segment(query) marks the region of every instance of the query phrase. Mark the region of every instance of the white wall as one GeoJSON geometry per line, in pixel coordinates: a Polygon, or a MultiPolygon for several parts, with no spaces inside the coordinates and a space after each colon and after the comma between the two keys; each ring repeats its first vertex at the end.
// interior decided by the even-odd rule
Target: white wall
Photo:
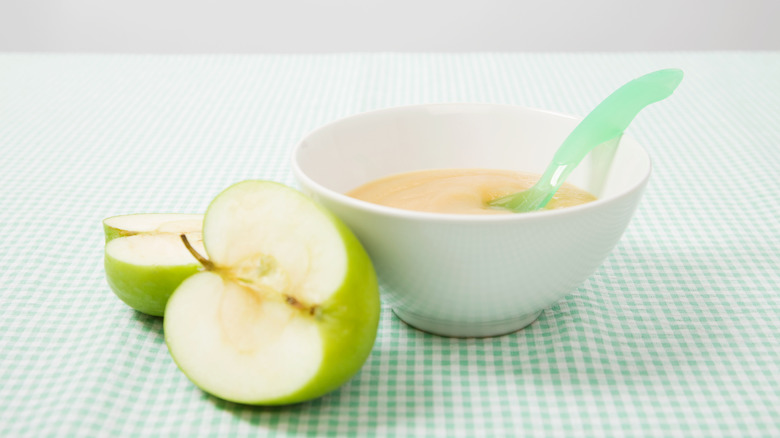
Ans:
{"type": "Polygon", "coordinates": [[[588,51],[780,49],[780,0],[403,0],[124,0],[0,0],[0,51],[139,52],[145,53],[264,52],[427,51],[588,51]]]}

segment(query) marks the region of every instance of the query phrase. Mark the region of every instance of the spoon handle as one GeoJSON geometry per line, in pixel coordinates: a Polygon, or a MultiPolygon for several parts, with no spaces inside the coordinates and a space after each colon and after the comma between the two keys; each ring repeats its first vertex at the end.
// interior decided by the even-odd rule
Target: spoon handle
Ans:
{"type": "Polygon", "coordinates": [[[683,73],[680,69],[664,69],[647,74],[631,81],[616,90],[591,111],[569,135],[557,151],[545,172],[532,190],[539,195],[540,203],[537,208],[543,208],[574,169],[592,149],[622,134],[632,121],[642,109],[651,104],[669,97],[682,81],[683,73]]]}

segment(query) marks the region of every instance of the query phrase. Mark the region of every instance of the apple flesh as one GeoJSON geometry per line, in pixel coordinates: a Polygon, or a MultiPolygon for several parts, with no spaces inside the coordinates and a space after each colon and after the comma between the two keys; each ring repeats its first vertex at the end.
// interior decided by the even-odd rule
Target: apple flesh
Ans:
{"type": "Polygon", "coordinates": [[[203,240],[208,259],[193,248],[193,253],[203,262],[205,270],[186,279],[168,301],[164,323],[165,338],[171,355],[184,374],[201,389],[220,398],[239,403],[268,405],[289,404],[316,398],[341,386],[360,369],[370,353],[377,333],[380,305],[376,276],[370,259],[357,239],[341,221],[298,191],[277,183],[262,181],[246,181],[232,186],[217,196],[207,210],[204,221],[203,240]]]}
{"type": "Polygon", "coordinates": [[[153,316],[163,316],[168,299],[175,289],[187,278],[200,270],[201,266],[182,242],[180,237],[182,233],[188,235],[192,245],[202,249],[201,231],[203,215],[175,214],[136,214],[109,218],[103,222],[106,236],[104,263],[107,282],[112,290],[121,300],[134,309],[153,316]]]}

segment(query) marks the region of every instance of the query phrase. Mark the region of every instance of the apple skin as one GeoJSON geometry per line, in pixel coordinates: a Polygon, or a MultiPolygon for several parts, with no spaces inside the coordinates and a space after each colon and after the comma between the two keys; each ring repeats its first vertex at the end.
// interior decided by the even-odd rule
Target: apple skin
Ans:
{"type": "Polygon", "coordinates": [[[133,309],[152,316],[163,316],[168,299],[183,281],[199,271],[201,265],[193,259],[193,264],[164,266],[157,265],[145,266],[130,264],[112,257],[106,252],[104,258],[104,265],[107,282],[114,293],[124,302],[133,309]]]}
{"type": "MultiPolygon", "coordinates": [[[[321,303],[318,327],[323,341],[323,356],[319,369],[310,381],[294,392],[275,398],[259,400],[237,399],[220,394],[218,389],[204,387],[191,377],[176,359],[176,346],[167,335],[170,331],[170,324],[174,323],[172,318],[164,318],[164,328],[166,343],[173,359],[179,368],[194,384],[210,394],[231,402],[254,405],[289,405],[318,398],[338,388],[348,381],[361,369],[371,352],[377,335],[381,306],[377,277],[371,260],[362,245],[347,226],[328,210],[296,190],[271,181],[245,181],[234,185],[251,183],[260,184],[275,184],[284,187],[309,201],[330,220],[342,239],[347,255],[347,271],[341,285],[326,301],[321,303]]],[[[169,299],[168,306],[175,306],[176,300],[186,300],[186,280],[169,299]]],[[[199,318],[199,315],[188,315],[192,318],[199,318]]],[[[205,221],[210,219],[207,210],[205,221]]],[[[189,279],[194,281],[197,274],[189,279]]]]}

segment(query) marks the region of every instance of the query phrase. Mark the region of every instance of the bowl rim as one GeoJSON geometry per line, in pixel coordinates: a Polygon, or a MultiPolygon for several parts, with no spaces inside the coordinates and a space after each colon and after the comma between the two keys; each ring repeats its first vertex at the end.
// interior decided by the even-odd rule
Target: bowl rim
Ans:
{"type": "Polygon", "coordinates": [[[473,106],[496,107],[508,109],[529,111],[579,121],[581,117],[545,109],[509,104],[499,104],[479,102],[449,102],[445,103],[428,103],[404,105],[369,110],[338,118],[311,130],[301,137],[292,150],[291,165],[293,174],[301,185],[314,191],[317,196],[348,207],[377,215],[388,216],[399,219],[446,223],[471,223],[528,221],[545,220],[554,217],[561,217],[607,207],[645,189],[653,169],[652,159],[643,145],[626,132],[622,137],[631,139],[647,161],[647,171],[637,183],[618,194],[605,198],[599,198],[588,203],[551,210],[541,210],[516,214],[481,215],[415,211],[380,205],[350,197],[345,194],[328,188],[309,177],[301,168],[298,163],[300,152],[307,139],[336,125],[359,118],[373,116],[379,113],[405,111],[440,106],[473,106]]]}

